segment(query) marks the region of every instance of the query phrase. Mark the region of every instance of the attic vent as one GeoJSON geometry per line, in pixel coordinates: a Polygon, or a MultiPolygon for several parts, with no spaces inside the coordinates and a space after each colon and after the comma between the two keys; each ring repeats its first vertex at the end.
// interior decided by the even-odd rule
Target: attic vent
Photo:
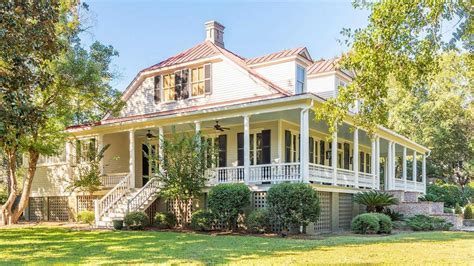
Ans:
{"type": "Polygon", "coordinates": [[[210,41],[218,46],[222,47],[223,49],[224,45],[224,41],[223,37],[224,33],[224,26],[216,21],[210,21],[205,23],[206,36],[206,40],[210,41]]]}

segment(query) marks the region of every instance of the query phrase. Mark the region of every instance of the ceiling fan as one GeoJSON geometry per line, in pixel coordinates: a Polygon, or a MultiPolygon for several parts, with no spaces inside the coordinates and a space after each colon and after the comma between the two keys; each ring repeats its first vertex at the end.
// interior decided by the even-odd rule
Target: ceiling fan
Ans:
{"type": "Polygon", "coordinates": [[[155,137],[151,132],[151,130],[148,130],[147,134],[146,135],[147,139],[151,139],[155,137]]]}
{"type": "Polygon", "coordinates": [[[208,128],[212,128],[216,130],[216,131],[220,131],[222,132],[226,130],[230,130],[230,128],[226,127],[222,127],[219,123],[219,121],[216,121],[216,124],[212,127],[206,127],[208,128]]]}

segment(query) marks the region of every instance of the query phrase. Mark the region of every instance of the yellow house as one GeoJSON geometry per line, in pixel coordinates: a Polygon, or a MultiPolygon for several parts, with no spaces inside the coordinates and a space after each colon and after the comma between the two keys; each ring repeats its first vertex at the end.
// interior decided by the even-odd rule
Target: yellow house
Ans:
{"type": "MultiPolygon", "coordinates": [[[[319,193],[322,211],[321,218],[309,232],[321,232],[346,228],[360,208],[352,202],[352,194],[369,189],[407,191],[417,193],[425,193],[426,176],[425,160],[430,150],[384,127],[379,127],[374,138],[370,138],[362,128],[354,128],[350,120],[351,114],[358,112],[356,103],[345,122],[330,139],[326,123],[314,119],[316,110],[327,98],[336,96],[338,88],[352,81],[351,74],[337,68],[337,60],[313,60],[306,48],[289,49],[255,58],[246,59],[224,48],[224,26],[214,21],[205,23],[206,41],[139,72],[124,92],[122,98],[126,104],[118,116],[107,115],[97,123],[72,127],[67,130],[78,140],[66,143],[63,156],[41,159],[33,186],[30,205],[24,215],[29,219],[67,220],[80,210],[95,208],[97,226],[109,226],[113,217],[122,217],[126,211],[140,210],[150,212],[162,209],[173,210],[173,201],[163,202],[156,200],[157,184],[146,156],[148,138],[165,137],[173,130],[193,132],[199,131],[219,147],[219,162],[207,172],[209,178],[208,187],[223,183],[246,183],[253,192],[253,207],[264,207],[266,191],[274,184],[282,182],[301,182],[311,184],[319,193]],[[89,147],[101,146],[110,144],[102,164],[104,190],[94,197],[68,192],[66,188],[79,164],[87,164],[87,152],[89,147]]],[[[191,208],[201,208],[206,206],[205,196],[191,208]]],[[[162,153],[158,143],[154,143],[156,151],[162,153]]]]}

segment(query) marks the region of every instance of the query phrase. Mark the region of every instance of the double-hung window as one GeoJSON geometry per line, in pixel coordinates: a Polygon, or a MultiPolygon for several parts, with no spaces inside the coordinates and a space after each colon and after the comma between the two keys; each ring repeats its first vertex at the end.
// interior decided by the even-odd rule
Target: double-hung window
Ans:
{"type": "Polygon", "coordinates": [[[191,71],[191,93],[192,97],[195,97],[204,95],[211,92],[211,71],[210,64],[194,68],[191,71]]]}
{"type": "Polygon", "coordinates": [[[302,93],[304,92],[305,82],[305,68],[301,66],[297,65],[296,74],[296,84],[295,93],[298,94],[302,93]]]}

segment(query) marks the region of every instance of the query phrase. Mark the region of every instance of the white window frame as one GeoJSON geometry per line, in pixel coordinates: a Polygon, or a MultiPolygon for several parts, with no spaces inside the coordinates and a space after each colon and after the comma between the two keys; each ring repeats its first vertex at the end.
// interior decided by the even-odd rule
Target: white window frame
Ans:
{"type": "Polygon", "coordinates": [[[295,94],[300,94],[306,92],[306,85],[307,81],[306,68],[298,64],[296,64],[295,77],[295,94]],[[303,70],[303,81],[299,81],[298,78],[298,70],[301,69],[303,70]],[[298,86],[301,82],[302,84],[302,86],[301,91],[298,91],[298,86]]]}

